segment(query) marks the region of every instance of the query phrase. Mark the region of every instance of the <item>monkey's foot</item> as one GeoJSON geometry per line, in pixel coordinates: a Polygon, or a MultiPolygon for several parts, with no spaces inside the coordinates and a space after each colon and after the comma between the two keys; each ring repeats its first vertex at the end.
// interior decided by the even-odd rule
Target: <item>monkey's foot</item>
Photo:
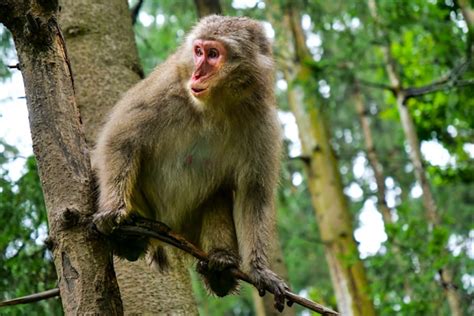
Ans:
{"type": "MultiPolygon", "coordinates": [[[[266,268],[254,268],[249,275],[257,288],[259,292],[260,296],[264,296],[266,290],[272,292],[274,296],[274,306],[278,311],[282,312],[284,308],[285,302],[285,291],[290,289],[285,282],[278,277],[274,272],[266,268]]],[[[288,306],[291,306],[293,302],[287,301],[288,306]]]]}
{"type": "Polygon", "coordinates": [[[226,250],[220,249],[214,249],[209,252],[209,262],[201,261],[198,262],[196,269],[202,276],[208,289],[209,289],[218,296],[222,297],[237,290],[238,286],[238,280],[234,278],[230,270],[238,267],[240,261],[238,256],[226,250]]]}
{"type": "Polygon", "coordinates": [[[110,235],[117,226],[126,220],[127,216],[126,210],[123,208],[111,211],[99,211],[95,213],[93,217],[93,221],[98,230],[102,233],[106,235],[110,235]]]}

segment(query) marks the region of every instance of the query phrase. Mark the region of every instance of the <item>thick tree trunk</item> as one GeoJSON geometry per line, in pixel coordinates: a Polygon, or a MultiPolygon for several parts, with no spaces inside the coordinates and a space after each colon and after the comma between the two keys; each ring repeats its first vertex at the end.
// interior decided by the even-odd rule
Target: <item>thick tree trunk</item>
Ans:
{"type": "MultiPolygon", "coordinates": [[[[308,169],[308,184],[325,248],[325,252],[336,296],[339,312],[343,315],[375,315],[375,311],[369,295],[369,289],[364,268],[360,259],[353,233],[352,221],[343,189],[336,158],[330,144],[330,137],[326,125],[326,121],[318,107],[316,98],[311,94],[305,93],[303,85],[311,80],[312,70],[305,66],[304,61],[312,59],[305,42],[305,36],[301,26],[301,20],[298,13],[288,5],[285,9],[282,26],[277,42],[284,57],[280,62],[286,80],[289,84],[288,91],[288,101],[291,109],[295,116],[299,128],[302,145],[303,156],[309,158],[308,169]],[[293,43],[294,51],[288,43],[293,43]],[[297,59],[300,63],[290,62],[297,59]]],[[[271,6],[270,0],[266,5],[271,6]]],[[[279,10],[270,10],[275,13],[279,10]]]]}
{"type": "MultiPolygon", "coordinates": [[[[401,80],[396,71],[395,62],[392,57],[389,45],[384,45],[382,49],[384,55],[386,71],[391,85],[395,94],[398,111],[400,115],[401,124],[405,134],[405,137],[409,145],[409,156],[414,168],[415,175],[422,189],[422,198],[428,224],[433,228],[441,223],[437,207],[426,173],[423,163],[419,142],[415,126],[407,105],[405,95],[402,86],[401,80]]],[[[440,271],[440,276],[449,305],[452,316],[462,316],[461,300],[460,296],[456,288],[453,284],[453,275],[450,267],[445,267],[440,271]]],[[[372,17],[376,24],[380,24],[375,0],[368,0],[368,6],[372,17]]]]}
{"type": "Polygon", "coordinates": [[[102,315],[122,315],[122,306],[112,264],[112,258],[103,241],[89,227],[91,215],[94,211],[94,205],[92,187],[92,177],[87,147],[82,130],[79,113],[76,107],[72,79],[64,43],[57,21],[57,1],[35,1],[5,0],[0,5],[0,20],[12,32],[25,85],[34,152],[36,157],[47,209],[50,232],[50,243],[59,280],[60,292],[65,315],[97,314],[102,315]]]}
{"type": "MultiPolygon", "coordinates": [[[[129,9],[126,0],[99,1],[87,0],[61,0],[62,8],[60,21],[64,31],[69,52],[76,85],[76,93],[78,105],[83,118],[88,143],[93,146],[98,132],[109,111],[123,93],[140,80],[142,73],[138,57],[129,9]]],[[[150,268],[143,258],[135,262],[129,262],[125,260],[114,260],[115,269],[126,314],[177,314],[196,315],[197,311],[188,270],[180,260],[172,260],[173,270],[165,276],[150,268]]]]}

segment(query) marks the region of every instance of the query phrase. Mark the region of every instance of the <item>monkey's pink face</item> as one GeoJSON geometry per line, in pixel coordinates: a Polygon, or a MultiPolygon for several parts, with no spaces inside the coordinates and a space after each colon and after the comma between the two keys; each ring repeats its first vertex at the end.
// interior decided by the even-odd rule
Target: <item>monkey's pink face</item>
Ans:
{"type": "Polygon", "coordinates": [[[191,93],[197,98],[203,98],[208,92],[215,76],[223,66],[226,60],[226,50],[224,46],[221,42],[212,40],[198,40],[193,41],[193,49],[194,69],[190,83],[191,93]]]}

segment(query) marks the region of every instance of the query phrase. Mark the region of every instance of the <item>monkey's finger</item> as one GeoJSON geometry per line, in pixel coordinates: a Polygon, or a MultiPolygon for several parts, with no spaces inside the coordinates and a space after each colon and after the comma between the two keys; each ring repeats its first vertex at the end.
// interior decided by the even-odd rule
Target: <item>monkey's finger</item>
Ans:
{"type": "Polygon", "coordinates": [[[283,298],[283,302],[279,300],[277,301],[276,299],[274,305],[275,309],[276,309],[280,312],[282,312],[284,309],[285,303],[284,305],[284,300],[283,298]]]}
{"type": "Polygon", "coordinates": [[[285,287],[283,286],[276,286],[274,293],[274,305],[276,309],[280,312],[282,312],[284,308],[285,304],[285,287]]]}
{"type": "Polygon", "coordinates": [[[265,295],[266,291],[263,289],[258,289],[259,295],[261,297],[263,297],[265,295]]]}
{"type": "Polygon", "coordinates": [[[287,301],[287,306],[290,307],[294,304],[294,301],[290,300],[287,301]]]}

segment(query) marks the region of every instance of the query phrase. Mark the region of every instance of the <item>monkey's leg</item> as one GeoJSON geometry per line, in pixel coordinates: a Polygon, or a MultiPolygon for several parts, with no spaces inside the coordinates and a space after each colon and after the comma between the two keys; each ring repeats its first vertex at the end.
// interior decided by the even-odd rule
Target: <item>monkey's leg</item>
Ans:
{"type": "Polygon", "coordinates": [[[199,209],[203,212],[200,242],[201,247],[209,254],[209,262],[198,262],[197,270],[203,277],[207,287],[218,296],[222,297],[236,290],[238,286],[238,281],[231,275],[231,269],[239,266],[240,260],[238,254],[238,249],[232,211],[232,194],[218,193],[199,209]]]}

